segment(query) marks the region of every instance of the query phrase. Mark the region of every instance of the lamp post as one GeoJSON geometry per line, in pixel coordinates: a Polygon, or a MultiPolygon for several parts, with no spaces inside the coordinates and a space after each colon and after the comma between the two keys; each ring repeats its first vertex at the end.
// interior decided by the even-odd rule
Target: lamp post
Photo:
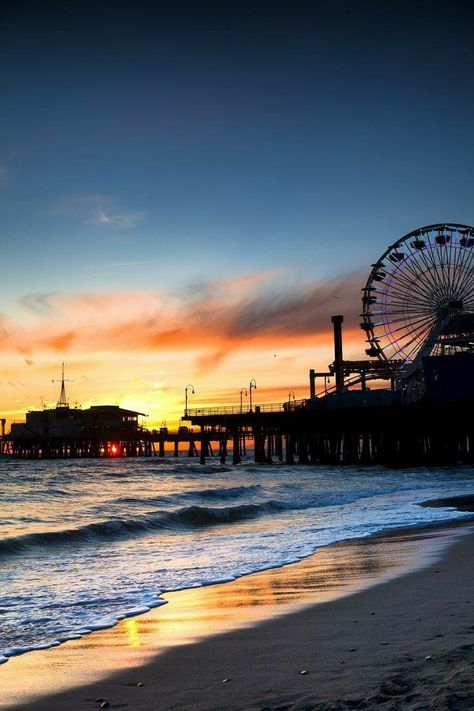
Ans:
{"type": "Polygon", "coordinates": [[[189,384],[188,384],[185,389],[185,418],[187,418],[188,414],[188,389],[191,389],[192,394],[194,394],[194,389],[193,385],[189,384]]]}
{"type": "Polygon", "coordinates": [[[242,388],[240,391],[240,411],[241,415],[243,411],[243,395],[248,396],[248,392],[246,388],[242,388]]]}
{"type": "Polygon", "coordinates": [[[255,379],[251,379],[249,384],[249,388],[250,408],[250,412],[252,412],[252,389],[257,389],[257,385],[255,379]]]}
{"type": "Polygon", "coordinates": [[[293,399],[293,403],[296,399],[295,392],[292,390],[291,390],[288,395],[288,409],[290,409],[291,405],[291,399],[293,399]]]}

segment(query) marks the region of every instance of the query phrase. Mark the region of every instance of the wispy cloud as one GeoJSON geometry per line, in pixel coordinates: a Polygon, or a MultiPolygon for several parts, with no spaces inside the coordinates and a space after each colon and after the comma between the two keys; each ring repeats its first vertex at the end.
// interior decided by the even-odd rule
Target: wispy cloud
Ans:
{"type": "Polygon", "coordinates": [[[161,257],[156,259],[136,260],[130,260],[93,264],[88,267],[91,271],[98,272],[113,270],[141,268],[155,264],[162,264],[164,260],[161,257]]]}
{"type": "Polygon", "coordinates": [[[42,314],[42,315],[50,313],[54,310],[54,305],[52,301],[59,292],[42,292],[23,296],[17,299],[17,304],[29,313],[36,314],[42,314]]]}
{"type": "Polygon", "coordinates": [[[98,213],[94,217],[89,220],[92,223],[106,225],[119,229],[129,229],[133,228],[145,217],[145,213],[142,211],[117,213],[107,212],[103,209],[99,209],[98,213]]]}
{"type": "Polygon", "coordinates": [[[54,215],[71,217],[80,220],[85,223],[90,224],[103,225],[113,229],[125,230],[134,228],[147,214],[143,211],[136,211],[124,210],[117,204],[117,200],[112,196],[100,193],[64,198],[56,203],[48,212],[54,215]]]}
{"type": "Polygon", "coordinates": [[[182,296],[155,291],[146,292],[66,293],[31,294],[20,301],[28,313],[26,322],[3,320],[4,333],[0,347],[29,357],[39,351],[85,354],[112,352],[136,352],[189,353],[189,358],[200,372],[216,369],[232,352],[267,347],[274,352],[304,344],[330,341],[331,324],[330,317],[335,311],[345,315],[346,333],[356,328],[360,309],[360,291],[363,275],[354,273],[335,278],[286,287],[277,287],[269,275],[246,275],[226,282],[204,285],[196,291],[194,300],[186,290],[182,296]]]}

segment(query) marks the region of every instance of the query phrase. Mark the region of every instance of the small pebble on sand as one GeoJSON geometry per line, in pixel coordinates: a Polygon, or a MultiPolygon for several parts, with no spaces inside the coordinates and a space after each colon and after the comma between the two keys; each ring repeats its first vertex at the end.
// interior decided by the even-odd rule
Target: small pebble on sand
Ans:
{"type": "Polygon", "coordinates": [[[350,648],[349,651],[351,652],[355,652],[356,650],[356,648],[350,648]]]}
{"type": "Polygon", "coordinates": [[[100,708],[107,708],[109,707],[109,703],[107,701],[104,701],[100,704],[100,708]]]}
{"type": "Polygon", "coordinates": [[[308,671],[306,670],[301,670],[300,673],[302,675],[307,675],[308,673],[308,671]]]}
{"type": "Polygon", "coordinates": [[[135,685],[138,687],[142,687],[144,686],[143,682],[139,682],[135,685]]]}
{"type": "Polygon", "coordinates": [[[374,613],[376,612],[372,611],[368,614],[372,616],[376,614],[374,613]]]}
{"type": "Polygon", "coordinates": [[[226,683],[230,681],[232,679],[228,678],[224,678],[222,681],[222,683],[226,683]]]}
{"type": "Polygon", "coordinates": [[[431,655],[427,655],[425,658],[426,661],[430,661],[432,660],[432,656],[431,655]]]}

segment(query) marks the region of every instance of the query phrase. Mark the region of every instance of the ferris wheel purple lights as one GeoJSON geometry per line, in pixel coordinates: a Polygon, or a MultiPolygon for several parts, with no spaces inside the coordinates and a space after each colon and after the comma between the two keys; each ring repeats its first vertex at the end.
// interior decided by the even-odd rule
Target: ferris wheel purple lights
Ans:
{"type": "Polygon", "coordinates": [[[474,228],[466,225],[449,223],[426,226],[410,232],[388,248],[374,265],[363,291],[363,310],[361,327],[366,333],[369,346],[366,351],[367,355],[387,361],[398,361],[409,364],[435,351],[438,338],[460,314],[474,313],[474,228]]]}

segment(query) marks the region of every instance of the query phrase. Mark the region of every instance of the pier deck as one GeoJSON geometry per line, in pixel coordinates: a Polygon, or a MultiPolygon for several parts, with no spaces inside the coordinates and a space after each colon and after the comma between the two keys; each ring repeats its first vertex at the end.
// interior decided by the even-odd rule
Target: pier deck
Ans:
{"type": "MultiPolygon", "coordinates": [[[[201,441],[205,442],[207,431],[217,427],[226,432],[232,443],[232,462],[240,463],[240,441],[250,432],[254,441],[254,462],[270,463],[276,460],[290,464],[379,464],[391,466],[448,465],[474,462],[474,421],[472,417],[473,403],[419,403],[408,405],[397,404],[373,406],[369,405],[346,406],[317,400],[307,400],[293,405],[288,403],[278,407],[257,408],[252,412],[235,412],[228,409],[188,410],[187,419],[194,425],[200,427],[201,441]]],[[[205,462],[206,450],[201,448],[201,461],[205,462]]],[[[221,452],[221,458],[224,462],[228,452],[221,452]]]]}

